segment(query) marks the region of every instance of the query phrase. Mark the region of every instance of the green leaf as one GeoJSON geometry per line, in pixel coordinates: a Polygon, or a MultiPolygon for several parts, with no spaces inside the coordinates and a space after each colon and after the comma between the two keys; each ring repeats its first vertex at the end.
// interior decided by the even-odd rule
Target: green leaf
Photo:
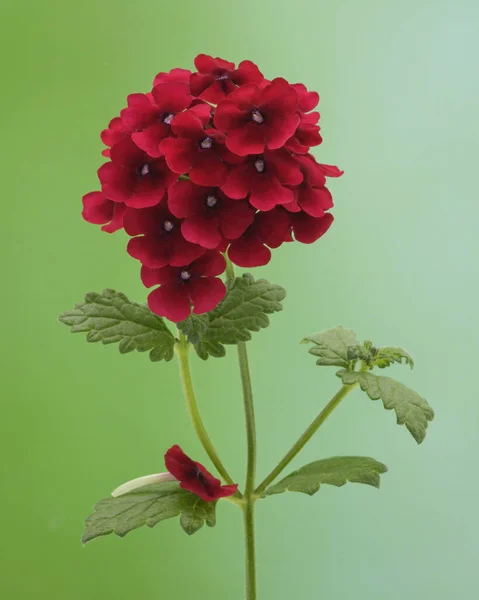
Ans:
{"type": "Polygon", "coordinates": [[[402,364],[403,360],[405,364],[409,365],[411,369],[414,367],[414,362],[411,356],[404,350],[398,347],[380,347],[377,351],[373,359],[373,366],[377,366],[380,368],[384,368],[389,366],[394,362],[402,364]]]}
{"type": "Polygon", "coordinates": [[[339,366],[349,369],[351,359],[348,354],[351,347],[356,348],[360,345],[354,332],[339,326],[336,328],[307,337],[302,340],[302,343],[313,343],[314,345],[309,351],[310,354],[319,357],[316,364],[322,366],[339,366]]]}
{"type": "Polygon", "coordinates": [[[199,344],[202,337],[208,329],[208,322],[209,322],[207,314],[197,315],[192,314],[185,320],[177,324],[178,329],[185,335],[190,343],[195,345],[199,344]]]}
{"type": "Polygon", "coordinates": [[[204,324],[194,326],[191,322],[183,326],[190,330],[195,327],[193,337],[189,336],[190,341],[196,340],[196,350],[199,356],[205,360],[211,355],[217,357],[224,356],[226,351],[224,345],[236,344],[241,341],[247,341],[251,339],[251,332],[265,328],[270,324],[268,315],[282,310],[282,300],[286,297],[286,292],[282,287],[270,283],[264,279],[256,280],[249,274],[245,274],[237,278],[230,284],[225,298],[214,310],[206,314],[208,328],[204,330],[204,324]],[[199,336],[195,335],[199,329],[203,330],[199,336]]]}
{"type": "Polygon", "coordinates": [[[100,342],[104,344],[119,343],[119,351],[123,354],[136,350],[142,352],[150,350],[150,360],[155,361],[165,360],[169,361],[173,358],[175,338],[167,327],[162,318],[151,312],[148,307],[131,301],[123,294],[110,289],[105,289],[101,294],[95,293],[86,294],[85,301],[77,304],[73,310],[64,313],[58,318],[61,322],[71,327],[71,333],[87,333],[87,342],[100,342]]]}
{"type": "Polygon", "coordinates": [[[340,487],[348,482],[361,483],[379,488],[380,482],[380,474],[387,472],[387,466],[369,457],[343,456],[345,457],[334,457],[313,462],[292,473],[282,480],[265,490],[264,496],[282,493],[286,491],[300,492],[310,495],[314,495],[323,483],[340,487]]]}
{"type": "Polygon", "coordinates": [[[205,523],[212,528],[216,522],[216,502],[206,502],[190,492],[182,489],[177,482],[164,482],[148,485],[117,497],[109,497],[99,501],[94,508],[94,512],[86,519],[82,539],[84,544],[97,537],[114,533],[120,537],[124,537],[129,532],[146,524],[151,527],[164,520],[180,516],[180,525],[188,535],[195,534],[205,523]]]}
{"type": "Polygon", "coordinates": [[[433,420],[434,412],[425,399],[414,391],[403,384],[389,377],[377,376],[368,372],[353,372],[341,369],[337,374],[342,380],[343,384],[350,385],[358,383],[363,391],[365,391],[372,400],[382,399],[384,407],[388,410],[395,409],[398,424],[404,424],[418,444],[424,440],[429,421],[433,420]]]}

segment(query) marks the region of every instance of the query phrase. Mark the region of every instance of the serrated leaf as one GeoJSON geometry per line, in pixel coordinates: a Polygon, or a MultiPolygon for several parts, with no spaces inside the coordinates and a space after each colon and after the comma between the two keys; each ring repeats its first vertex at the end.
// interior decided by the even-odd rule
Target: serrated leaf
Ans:
{"type": "Polygon", "coordinates": [[[359,342],[354,332],[339,326],[338,327],[313,335],[307,337],[302,340],[302,343],[311,343],[315,345],[308,352],[315,356],[319,357],[316,364],[322,366],[340,366],[345,368],[349,368],[351,359],[347,356],[350,348],[360,346],[359,342]]]}
{"type": "Polygon", "coordinates": [[[369,457],[343,456],[345,457],[334,457],[313,462],[292,473],[282,480],[265,490],[264,496],[278,494],[288,491],[299,492],[314,496],[322,484],[326,484],[341,487],[348,482],[361,483],[379,488],[380,482],[380,475],[388,470],[385,465],[369,457]]]}
{"type": "Polygon", "coordinates": [[[342,380],[343,384],[350,385],[358,383],[363,391],[373,400],[382,399],[384,407],[388,410],[395,410],[398,424],[404,424],[418,444],[424,440],[429,421],[433,420],[434,412],[425,399],[414,391],[403,384],[391,378],[383,376],[377,376],[368,372],[353,372],[341,369],[337,374],[342,380]]]}
{"type": "Polygon", "coordinates": [[[190,343],[194,345],[198,344],[208,328],[208,324],[209,320],[207,314],[197,315],[192,314],[185,320],[177,324],[178,329],[185,335],[190,343]]]}
{"type": "Polygon", "coordinates": [[[411,369],[414,367],[414,362],[411,356],[404,350],[398,347],[380,347],[375,354],[372,365],[382,368],[386,368],[395,362],[400,364],[404,361],[405,364],[409,365],[411,369]]]}
{"type": "Polygon", "coordinates": [[[256,280],[249,274],[245,274],[237,278],[229,285],[227,293],[223,301],[212,311],[206,314],[208,327],[201,337],[196,349],[199,356],[205,360],[211,355],[217,357],[224,356],[226,351],[223,345],[229,345],[247,341],[251,339],[251,332],[257,331],[270,325],[268,315],[282,310],[282,303],[287,293],[282,287],[270,283],[264,279],[256,280]]]}
{"type": "Polygon", "coordinates": [[[180,525],[189,536],[201,528],[205,522],[208,526],[213,527],[216,522],[216,502],[206,502],[191,492],[181,489],[178,482],[162,482],[142,487],[117,497],[109,497],[99,501],[94,508],[94,512],[86,519],[82,539],[84,544],[97,537],[114,533],[120,537],[124,537],[129,532],[146,524],[151,527],[162,521],[180,516],[180,525]]]}
{"type": "Polygon", "coordinates": [[[164,360],[169,361],[173,358],[175,338],[167,327],[162,318],[151,312],[148,307],[129,300],[124,294],[107,288],[101,293],[87,293],[84,301],[77,304],[73,310],[64,313],[58,318],[61,322],[71,327],[71,332],[76,333],[80,332],[87,333],[87,342],[100,342],[104,344],[119,343],[119,351],[123,354],[136,350],[142,352],[150,350],[150,360],[155,361],[164,360]]]}

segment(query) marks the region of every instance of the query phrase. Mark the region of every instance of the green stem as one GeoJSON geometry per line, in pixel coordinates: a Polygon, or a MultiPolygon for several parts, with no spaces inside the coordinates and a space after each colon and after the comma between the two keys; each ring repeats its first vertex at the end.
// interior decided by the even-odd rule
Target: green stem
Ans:
{"type": "Polygon", "coordinates": [[[339,391],[331,400],[306,430],[278,464],[256,489],[255,495],[260,496],[266,489],[295,457],[313,436],[329,416],[345,397],[357,384],[351,385],[343,385],[339,391]]]}
{"type": "Polygon", "coordinates": [[[229,484],[234,483],[219,457],[213,444],[207,433],[199,411],[193,386],[189,362],[189,353],[190,345],[183,334],[179,331],[179,342],[176,343],[175,349],[179,359],[180,373],[189,412],[195,431],[203,447],[222,478],[229,484]]]}
{"type": "Polygon", "coordinates": [[[254,499],[247,499],[243,506],[244,533],[245,535],[245,554],[246,576],[246,600],[256,600],[256,568],[255,545],[254,518],[254,499]]]}
{"type": "MultiPolygon", "coordinates": [[[[247,467],[245,489],[242,506],[243,510],[245,545],[246,589],[246,600],[256,600],[256,569],[255,546],[254,517],[254,507],[256,499],[254,492],[256,471],[256,431],[252,387],[246,343],[238,341],[237,350],[243,394],[247,441],[247,467]]],[[[227,266],[226,271],[227,284],[231,284],[235,277],[234,266],[225,254],[227,266]]]]}

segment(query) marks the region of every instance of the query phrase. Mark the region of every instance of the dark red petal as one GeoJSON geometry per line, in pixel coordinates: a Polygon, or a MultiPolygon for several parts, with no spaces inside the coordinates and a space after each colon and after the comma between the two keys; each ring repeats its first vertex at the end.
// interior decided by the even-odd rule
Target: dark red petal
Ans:
{"type": "Polygon", "coordinates": [[[344,171],[339,169],[337,166],[322,164],[318,164],[318,167],[321,169],[325,176],[335,178],[342,176],[344,173],[344,171]]]}
{"type": "Polygon", "coordinates": [[[210,151],[206,151],[206,152],[198,154],[194,165],[189,173],[190,179],[195,183],[202,186],[212,186],[217,187],[221,186],[224,182],[228,173],[228,167],[216,156],[210,151]]]}
{"type": "Polygon", "coordinates": [[[227,239],[232,240],[240,237],[253,222],[254,220],[254,211],[250,205],[246,202],[229,202],[226,208],[221,211],[219,218],[220,229],[222,233],[227,239]]]}
{"type": "Polygon", "coordinates": [[[100,135],[102,141],[105,145],[110,147],[120,140],[127,132],[127,128],[120,117],[114,117],[110,122],[108,128],[102,131],[100,135]]]}
{"type": "Polygon", "coordinates": [[[231,78],[237,85],[243,85],[249,83],[261,83],[264,79],[263,75],[259,70],[256,64],[248,60],[243,60],[239,65],[237,69],[232,73],[231,78]]]}
{"type": "Polygon", "coordinates": [[[193,313],[200,314],[208,312],[214,309],[224,297],[226,293],[226,288],[224,283],[217,277],[202,277],[191,282],[190,286],[190,297],[194,307],[193,313]]]}
{"type": "Polygon", "coordinates": [[[204,248],[196,244],[191,243],[183,238],[183,237],[179,231],[178,234],[172,236],[172,240],[170,243],[170,253],[168,264],[169,264],[175,267],[181,267],[194,261],[204,254],[205,250],[204,248]]]}
{"type": "Polygon", "coordinates": [[[196,463],[186,455],[178,445],[173,445],[165,454],[165,465],[168,471],[177,479],[181,481],[190,477],[197,469],[196,463]]]}
{"type": "Polygon", "coordinates": [[[281,185],[275,177],[269,178],[256,183],[254,188],[251,192],[249,200],[252,206],[253,206],[259,210],[266,211],[270,210],[279,204],[286,204],[291,202],[294,198],[293,192],[289,189],[281,185]]]}
{"type": "Polygon", "coordinates": [[[157,75],[154,80],[153,86],[171,81],[175,81],[179,82],[188,83],[191,75],[191,71],[186,69],[178,68],[174,68],[168,73],[162,72],[157,75]]]}
{"type": "Polygon", "coordinates": [[[186,138],[165,138],[160,144],[160,149],[164,154],[169,168],[176,173],[181,174],[187,173],[191,167],[195,157],[198,152],[196,148],[196,143],[186,138]]]}
{"type": "Polygon", "coordinates": [[[129,199],[134,188],[134,183],[127,172],[122,168],[117,166],[110,162],[101,166],[98,171],[98,176],[102,186],[102,190],[107,198],[115,202],[125,202],[129,199]]]}
{"type": "Polygon", "coordinates": [[[104,224],[110,222],[113,215],[114,206],[118,204],[108,200],[102,192],[96,191],[95,192],[91,192],[83,196],[82,200],[83,206],[82,217],[88,222],[94,224],[104,224]]]}
{"type": "MultiPolygon", "coordinates": [[[[185,320],[190,315],[191,311],[190,302],[188,294],[188,287],[179,282],[177,283],[171,283],[162,285],[151,292],[148,297],[148,305],[151,311],[160,316],[162,316],[174,322],[179,322],[185,320]]],[[[170,472],[176,476],[171,470],[167,467],[170,472]]]]}
{"type": "Polygon", "coordinates": [[[265,134],[266,144],[269,149],[277,149],[282,147],[286,142],[295,132],[299,124],[300,120],[299,116],[296,114],[292,114],[281,120],[281,126],[274,125],[266,130],[265,134]]]}
{"type": "Polygon", "coordinates": [[[298,105],[298,97],[295,89],[283,78],[276,78],[267,86],[266,86],[262,92],[259,104],[259,108],[268,113],[281,113],[279,114],[295,113],[298,105]]]}
{"type": "Polygon", "coordinates": [[[259,213],[255,219],[255,229],[261,241],[265,243],[272,248],[278,248],[283,242],[292,241],[291,234],[291,218],[289,213],[279,207],[271,211],[264,213],[259,213]]]}
{"type": "Polygon", "coordinates": [[[294,159],[289,153],[282,150],[272,152],[268,152],[265,156],[265,158],[267,165],[272,167],[277,178],[280,182],[286,185],[299,185],[303,180],[303,175],[297,160],[294,159]]]}
{"type": "Polygon", "coordinates": [[[233,263],[241,267],[251,267],[262,266],[268,264],[271,258],[271,251],[256,238],[244,238],[242,237],[232,242],[232,243],[228,251],[228,256],[233,263]]]}
{"type": "Polygon", "coordinates": [[[211,74],[193,73],[190,80],[190,86],[192,94],[197,97],[202,95],[215,81],[215,77],[211,74]]]}
{"type": "Polygon", "coordinates": [[[166,113],[171,113],[175,114],[189,107],[193,99],[189,87],[186,83],[178,82],[170,82],[155,86],[152,91],[152,95],[159,111],[166,113]]]}
{"type": "Polygon", "coordinates": [[[203,213],[205,200],[209,194],[214,195],[214,189],[207,188],[199,186],[188,180],[179,180],[170,189],[168,195],[168,206],[173,215],[179,218],[185,218],[194,216],[203,213]]]}
{"type": "Polygon", "coordinates": [[[226,141],[227,148],[232,152],[240,156],[246,156],[250,154],[262,154],[265,148],[265,134],[268,132],[262,126],[253,122],[249,122],[240,129],[236,129],[229,132],[226,141]]]}
{"type": "MultiPolygon", "coordinates": [[[[187,111],[177,114],[174,118],[171,124],[171,127],[174,134],[180,137],[184,137],[196,139],[201,139],[202,136],[206,137],[204,130],[204,124],[193,109],[186,110],[187,111]]],[[[204,105],[198,105],[199,107],[204,105]]],[[[204,111],[203,107],[201,111],[204,111]]]]}
{"type": "Polygon", "coordinates": [[[177,267],[166,266],[161,268],[150,268],[143,265],[141,268],[141,279],[143,284],[148,288],[159,284],[173,283],[178,281],[179,271],[177,267]]]}
{"type": "Polygon", "coordinates": [[[304,112],[308,112],[315,108],[319,102],[319,94],[313,91],[309,92],[304,84],[299,83],[297,84],[293,84],[292,86],[296,91],[298,95],[299,105],[299,109],[304,112]]]}
{"type": "Polygon", "coordinates": [[[158,182],[152,182],[145,179],[138,181],[134,190],[129,198],[124,202],[127,206],[139,209],[154,206],[162,200],[165,194],[165,184],[158,182]]]}
{"type": "Polygon", "coordinates": [[[195,261],[191,266],[191,270],[195,275],[204,276],[216,276],[222,274],[226,268],[226,262],[221,253],[211,251],[205,253],[202,257],[195,261]]]}
{"type": "Polygon", "coordinates": [[[325,211],[333,207],[333,202],[331,194],[328,189],[324,187],[320,188],[313,188],[310,186],[301,186],[301,188],[298,192],[298,202],[300,206],[305,212],[314,217],[322,217],[325,211]]]}
{"type": "Polygon", "coordinates": [[[154,269],[163,268],[169,264],[170,256],[170,249],[168,243],[161,239],[157,239],[150,236],[140,236],[131,239],[127,246],[127,251],[129,255],[138,260],[145,266],[154,269]]]}
{"type": "Polygon", "coordinates": [[[241,127],[250,120],[250,114],[253,107],[253,101],[258,93],[256,86],[246,86],[246,92],[244,92],[244,88],[240,88],[247,97],[247,98],[236,101],[232,98],[234,92],[225,100],[219,103],[216,109],[214,119],[215,127],[222,131],[227,132],[241,127]]]}
{"type": "Polygon", "coordinates": [[[218,229],[218,225],[216,221],[211,219],[207,219],[200,216],[196,216],[185,219],[181,226],[181,231],[185,239],[194,244],[197,244],[207,249],[215,249],[222,241],[222,237],[218,229]]]}
{"type": "Polygon", "coordinates": [[[211,56],[204,54],[199,54],[194,61],[195,66],[199,72],[204,73],[212,73],[218,69],[233,70],[235,67],[234,63],[225,60],[218,57],[214,58],[211,56]]]}
{"type": "Polygon", "coordinates": [[[229,172],[224,183],[222,184],[221,189],[226,195],[232,199],[236,199],[237,200],[245,198],[248,194],[250,188],[249,183],[248,176],[250,169],[250,165],[246,164],[234,168],[229,172]]]}
{"type": "Polygon", "coordinates": [[[114,203],[113,214],[110,223],[103,225],[102,230],[108,233],[113,233],[124,227],[123,226],[123,222],[124,214],[126,210],[126,205],[118,203],[114,203]]]}
{"type": "Polygon", "coordinates": [[[292,215],[293,228],[295,239],[300,242],[308,244],[314,242],[327,232],[334,219],[333,215],[327,212],[323,217],[317,218],[312,217],[303,212],[292,215]]]}
{"type": "Polygon", "coordinates": [[[133,132],[131,136],[135,144],[142,150],[152,157],[157,158],[163,154],[159,147],[160,142],[167,136],[169,135],[169,127],[163,123],[156,123],[139,132],[133,132]]]}

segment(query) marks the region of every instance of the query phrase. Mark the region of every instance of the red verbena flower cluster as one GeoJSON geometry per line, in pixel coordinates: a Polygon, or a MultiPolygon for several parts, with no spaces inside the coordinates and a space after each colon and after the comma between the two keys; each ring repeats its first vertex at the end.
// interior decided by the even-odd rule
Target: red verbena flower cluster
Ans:
{"type": "Polygon", "coordinates": [[[102,154],[109,159],[97,172],[102,189],[83,196],[83,218],[110,233],[123,228],[130,237],[128,253],[142,263],[142,280],[147,287],[159,285],[147,297],[151,311],[177,322],[187,318],[192,311],[197,314],[208,312],[222,300],[227,290],[219,277],[226,268],[224,253],[239,267],[252,267],[268,264],[272,249],[292,240],[309,244],[320,238],[330,227],[334,217],[327,211],[333,206],[332,196],[326,186],[326,177],[338,177],[343,173],[337,167],[317,163],[309,149],[322,143],[318,123],[319,113],[314,111],[320,96],[300,84],[290,84],[283,78],[267,80],[252,61],[242,61],[238,67],[223,59],[200,55],[195,59],[196,72],[177,68],[156,76],[150,93],[128,95],[127,105],[100,136],[107,147],[102,154]]]}

